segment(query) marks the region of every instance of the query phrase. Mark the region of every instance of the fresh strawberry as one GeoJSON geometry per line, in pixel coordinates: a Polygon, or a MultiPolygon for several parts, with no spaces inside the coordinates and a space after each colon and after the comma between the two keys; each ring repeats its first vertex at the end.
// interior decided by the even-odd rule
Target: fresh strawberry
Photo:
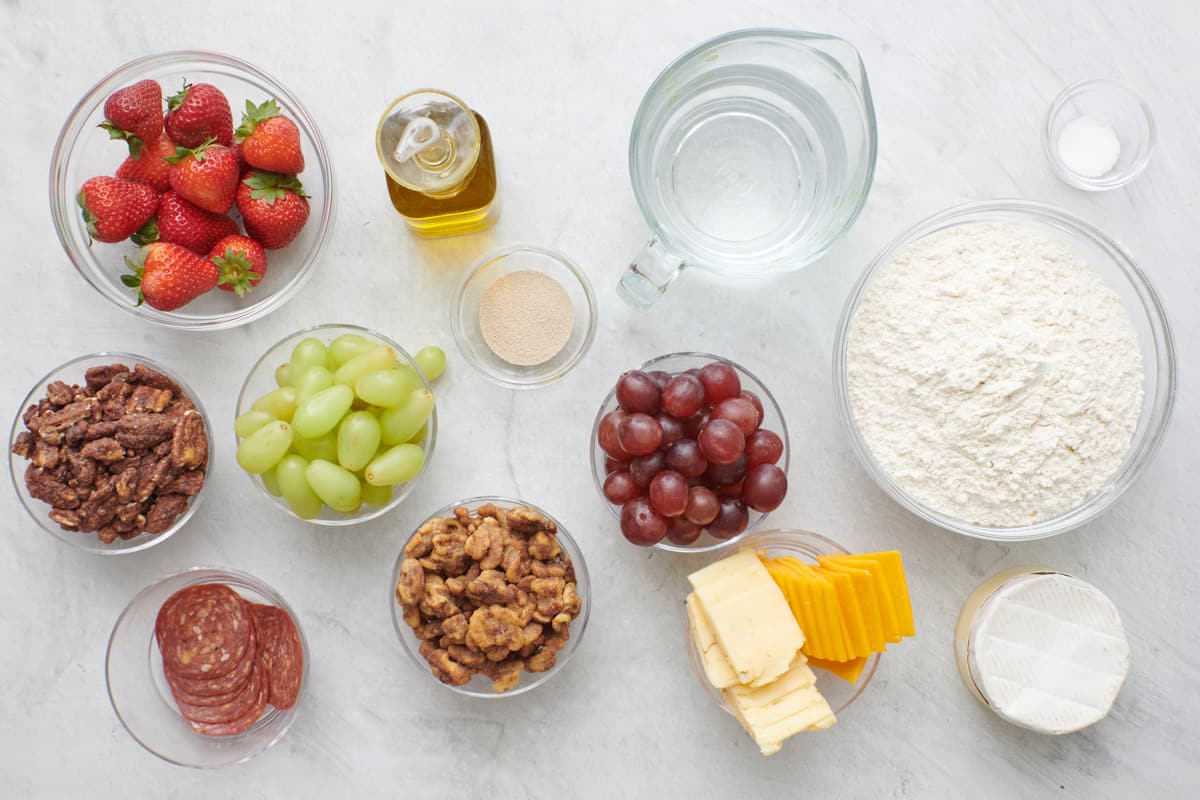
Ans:
{"type": "Polygon", "coordinates": [[[99,125],[109,132],[111,139],[123,139],[128,143],[130,155],[137,158],[142,146],[151,144],[159,138],[163,131],[163,102],[161,86],[155,81],[147,79],[116,91],[105,101],[104,112],[106,121],[99,125]]]}
{"type": "Polygon", "coordinates": [[[157,193],[151,188],[141,183],[104,176],[96,176],[85,181],[77,197],[90,238],[109,243],[118,242],[132,235],[155,213],[159,199],[157,193]]]}
{"type": "Polygon", "coordinates": [[[116,177],[145,184],[159,193],[167,192],[170,188],[169,174],[171,165],[166,159],[176,154],[176,145],[164,134],[154,142],[142,148],[139,156],[129,155],[116,171],[116,177]]]}
{"type": "Polygon", "coordinates": [[[174,155],[166,159],[172,164],[169,175],[171,188],[185,199],[206,210],[221,214],[227,213],[233,206],[240,176],[238,171],[237,156],[230,148],[215,143],[210,139],[193,149],[179,147],[174,155]]]}
{"type": "Polygon", "coordinates": [[[247,234],[268,249],[282,249],[297,236],[307,221],[309,214],[308,195],[304,193],[301,183],[295,176],[263,171],[251,171],[237,186],[237,206],[242,215],[247,234]]]}
{"type": "Polygon", "coordinates": [[[159,242],[143,246],[135,258],[125,258],[132,274],[122,275],[122,282],[128,287],[137,289],[137,304],[147,303],[160,311],[172,311],[188,303],[216,286],[219,275],[217,267],[209,260],[179,245],[159,242]]]}
{"type": "Polygon", "coordinates": [[[156,217],[142,226],[132,238],[136,244],[143,245],[158,241],[178,244],[200,255],[206,255],[221,238],[239,233],[238,225],[232,218],[204,210],[185,200],[172,190],[162,195],[156,217]]]}
{"type": "Polygon", "coordinates": [[[165,119],[165,131],[177,144],[190,148],[197,147],[210,138],[215,138],[218,143],[229,147],[233,142],[232,113],[227,99],[221,91],[211,84],[201,83],[192,85],[185,82],[182,91],[168,98],[168,112],[165,119]]]}
{"type": "Polygon", "coordinates": [[[263,247],[253,239],[238,234],[222,238],[211,250],[209,257],[219,270],[218,289],[235,292],[240,297],[259,284],[265,275],[267,267],[266,253],[263,247]]]}
{"type": "Polygon", "coordinates": [[[239,177],[244,177],[252,168],[246,161],[243,153],[241,143],[235,142],[231,147],[238,159],[238,163],[239,177]]]}
{"type": "Polygon", "coordinates": [[[299,131],[294,122],[280,115],[279,107],[274,99],[270,99],[256,107],[250,100],[246,100],[246,109],[236,133],[241,145],[243,157],[254,168],[288,174],[297,174],[304,170],[304,162],[299,131]]]}

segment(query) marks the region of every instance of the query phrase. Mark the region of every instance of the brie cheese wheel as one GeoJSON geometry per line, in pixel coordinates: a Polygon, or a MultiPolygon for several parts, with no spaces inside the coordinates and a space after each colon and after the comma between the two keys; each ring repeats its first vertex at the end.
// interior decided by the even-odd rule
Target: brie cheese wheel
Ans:
{"type": "Polygon", "coordinates": [[[1130,650],[1117,608],[1105,595],[1089,583],[1059,572],[1043,572],[1012,578],[999,587],[980,606],[971,625],[967,651],[968,670],[980,696],[995,713],[1014,724],[1045,734],[1063,734],[1081,730],[1107,717],[1130,670],[1130,650]]]}

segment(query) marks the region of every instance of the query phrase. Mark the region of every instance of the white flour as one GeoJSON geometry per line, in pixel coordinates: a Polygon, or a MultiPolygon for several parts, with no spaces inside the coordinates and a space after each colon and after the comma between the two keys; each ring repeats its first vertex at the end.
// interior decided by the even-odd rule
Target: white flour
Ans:
{"type": "Polygon", "coordinates": [[[847,375],[852,412],[874,457],[906,492],[932,509],[982,526],[1013,527],[1049,520],[1076,507],[1116,472],[1129,448],[1140,415],[1143,392],[1143,360],[1127,310],[1094,270],[1063,242],[1020,225],[975,223],[952,227],[917,241],[876,273],[853,320],[849,334],[847,375]]]}

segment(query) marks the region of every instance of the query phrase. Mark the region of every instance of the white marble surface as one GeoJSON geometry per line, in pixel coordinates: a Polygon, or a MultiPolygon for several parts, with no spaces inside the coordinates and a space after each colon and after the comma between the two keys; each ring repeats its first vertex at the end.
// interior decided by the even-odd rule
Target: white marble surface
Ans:
{"type": "Polygon", "coordinates": [[[596,3],[290,4],[212,3],[191,31],[182,12],[127,4],[101,13],[90,2],[0,3],[0,107],[6,109],[0,235],[6,250],[0,407],[12,414],[30,385],[52,365],[100,347],[138,351],[174,364],[195,384],[219,427],[211,495],[199,518],[161,548],[123,558],[94,558],[54,541],[28,521],[10,488],[0,494],[0,783],[4,797],[364,797],[377,796],[600,797],[1055,797],[1194,796],[1200,785],[1200,641],[1196,636],[1198,407],[1193,372],[1200,337],[1197,240],[1200,108],[1195,48],[1200,9],[1192,0],[923,2],[596,3]],[[884,497],[856,462],[833,411],[829,361],[835,325],[846,291],[877,248],[920,217],[968,199],[1017,196],[1059,204],[1108,230],[1134,252],[1166,301],[1179,350],[1180,393],[1166,442],[1140,482],[1099,521],[1057,539],[1010,547],[962,539],[920,522],[884,497]],[[901,548],[908,563],[920,635],[888,653],[871,688],[831,732],[796,739],[768,761],[692,679],[681,643],[685,575],[696,561],[627,546],[593,488],[584,450],[596,405],[618,372],[650,356],[683,347],[728,354],[770,379],[792,427],[792,490],[776,521],[827,533],[853,548],[901,548]],[[50,150],[64,114],[101,73],[143,53],[192,47],[231,52],[262,66],[303,97],[331,145],[341,194],[333,240],[318,274],[300,295],[268,319],[234,331],[204,336],[155,329],[109,305],[77,276],[58,247],[44,198],[50,150]],[[880,131],[878,177],[862,218],[832,255],[802,272],[758,285],[728,285],[700,274],[686,275],[650,315],[629,312],[614,294],[615,279],[646,236],[625,171],[628,128],[644,88],[674,55],[718,32],[764,23],[841,34],[861,48],[875,93],[880,131]],[[432,473],[395,514],[351,530],[323,530],[282,519],[232,464],[231,406],[246,370],[265,345],[298,327],[347,320],[382,329],[412,348],[437,342],[452,356],[439,396],[443,425],[432,473]],[[470,703],[432,684],[404,658],[383,603],[392,564],[410,525],[453,498],[491,492],[519,494],[556,512],[583,543],[596,585],[591,625],[576,659],[554,680],[530,696],[470,703]],[[104,649],[113,621],[133,594],[158,577],[196,563],[238,566],[276,586],[298,609],[312,646],[311,683],[301,716],[283,742],[250,763],[210,773],[174,768],[143,751],[121,728],[104,693],[104,649]],[[959,603],[982,577],[1030,561],[1073,571],[1102,587],[1123,611],[1135,666],[1111,718],[1081,735],[1044,739],[1006,725],[977,704],[959,682],[950,649],[959,603]],[[517,394],[488,384],[456,357],[446,318],[452,288],[467,263],[498,245],[524,239],[565,251],[586,267],[600,298],[600,332],[589,356],[569,378],[548,389],[517,394]],[[488,234],[418,245],[389,206],[371,142],[377,114],[395,94],[428,84],[460,92],[489,119],[498,147],[505,206],[501,224],[488,234]],[[1039,122],[1050,100],[1067,83],[1097,75],[1127,82],[1145,96],[1159,120],[1159,145],[1148,172],[1125,190],[1088,196],[1057,181],[1040,153],[1039,122]]]}

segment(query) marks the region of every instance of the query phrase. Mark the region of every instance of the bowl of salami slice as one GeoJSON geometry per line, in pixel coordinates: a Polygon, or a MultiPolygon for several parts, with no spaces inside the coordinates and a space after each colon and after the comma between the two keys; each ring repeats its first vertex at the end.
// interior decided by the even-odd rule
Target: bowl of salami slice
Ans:
{"type": "Polygon", "coordinates": [[[125,729],[147,750],[169,762],[185,766],[209,768],[242,762],[268,749],[289,730],[303,697],[308,661],[307,644],[294,611],[276,591],[253,576],[236,570],[194,567],[148,586],[131,601],[115,624],[107,651],[106,676],[110,701],[125,729]]]}

